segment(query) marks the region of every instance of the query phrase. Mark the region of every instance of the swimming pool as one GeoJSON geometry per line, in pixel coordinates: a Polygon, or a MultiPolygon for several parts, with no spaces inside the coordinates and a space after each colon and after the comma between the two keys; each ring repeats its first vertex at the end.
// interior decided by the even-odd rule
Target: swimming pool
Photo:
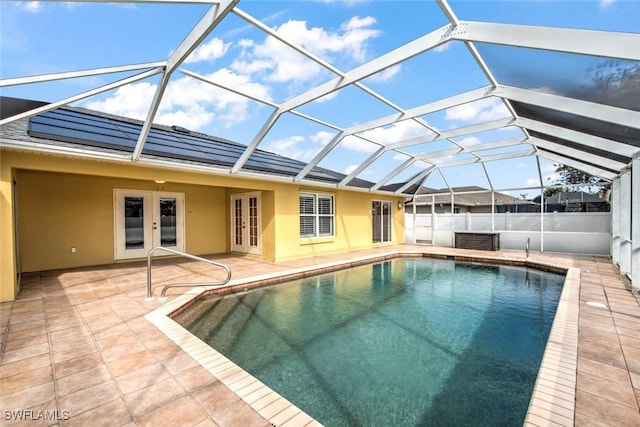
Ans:
{"type": "Polygon", "coordinates": [[[218,298],[201,300],[173,319],[325,425],[449,425],[453,424],[518,425],[522,424],[565,276],[524,268],[465,263],[427,258],[406,258],[364,266],[218,298]]]}

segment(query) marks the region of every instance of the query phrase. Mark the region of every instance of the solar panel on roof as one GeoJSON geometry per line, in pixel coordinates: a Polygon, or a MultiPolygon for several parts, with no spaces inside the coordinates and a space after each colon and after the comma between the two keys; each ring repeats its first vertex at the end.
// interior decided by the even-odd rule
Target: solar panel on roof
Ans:
{"type": "MultiPolygon", "coordinates": [[[[133,151],[136,145],[142,128],[142,124],[65,108],[54,110],[32,117],[29,122],[29,132],[32,137],[43,138],[87,146],[92,146],[109,149],[133,151]]],[[[158,127],[151,127],[143,149],[143,155],[151,155],[180,160],[194,161],[212,165],[227,167],[233,166],[245,151],[246,146],[230,141],[194,133],[185,133],[158,127]]],[[[291,177],[296,176],[306,164],[300,161],[282,156],[262,150],[255,150],[242,169],[258,172],[291,177]]],[[[346,175],[315,166],[305,178],[313,181],[339,183],[346,175]]],[[[361,180],[355,180],[349,185],[364,188],[370,187],[374,184],[361,180]]]]}

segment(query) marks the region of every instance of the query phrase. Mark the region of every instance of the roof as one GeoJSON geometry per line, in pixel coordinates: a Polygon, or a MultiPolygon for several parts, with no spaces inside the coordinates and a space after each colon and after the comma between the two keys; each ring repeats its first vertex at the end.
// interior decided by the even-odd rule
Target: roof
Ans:
{"type": "Polygon", "coordinates": [[[455,194],[454,201],[454,205],[467,206],[491,206],[492,204],[499,205],[528,205],[533,204],[533,202],[498,192],[493,192],[493,203],[491,190],[476,186],[467,186],[465,187],[459,187],[436,189],[423,187],[417,192],[422,196],[416,201],[429,204],[432,202],[439,204],[451,204],[451,193],[455,194]],[[427,195],[434,194],[433,199],[427,195]]]}
{"type": "MultiPolygon", "coordinates": [[[[64,143],[66,147],[76,147],[80,149],[92,148],[99,152],[107,152],[131,154],[142,129],[144,122],[81,108],[63,107],[30,117],[3,127],[0,131],[0,135],[14,140],[32,143],[35,147],[60,143],[64,143]]],[[[143,152],[144,156],[196,163],[222,168],[231,168],[245,151],[246,145],[173,126],[152,125],[143,152]]],[[[242,168],[246,171],[285,177],[294,177],[305,167],[305,163],[273,153],[256,149],[242,168]]],[[[307,175],[306,180],[336,184],[347,176],[325,168],[315,166],[307,175]]],[[[4,97],[0,97],[3,107],[10,111],[19,111],[25,107],[45,105],[41,102],[4,97]]],[[[359,179],[351,182],[350,187],[370,188],[374,183],[359,179]]]]}
{"type": "Polygon", "coordinates": [[[557,193],[545,199],[545,203],[550,204],[582,203],[609,203],[605,200],[597,197],[588,193],[580,191],[575,192],[563,192],[557,193]]]}
{"type": "MultiPolygon", "coordinates": [[[[418,36],[397,46],[384,45],[363,61],[334,65],[331,55],[319,55],[294,36],[268,24],[279,15],[263,12],[275,2],[240,3],[226,0],[209,7],[193,26],[178,22],[185,34],[160,61],[102,65],[94,68],[0,79],[0,87],[14,94],[39,82],[51,86],[76,78],[83,79],[83,91],[2,113],[0,146],[66,152],[76,149],[75,154],[118,159],[136,164],[163,161],[163,167],[190,167],[241,175],[251,173],[267,179],[277,178],[297,182],[320,183],[338,188],[354,188],[412,196],[440,176],[448,192],[461,187],[447,182],[446,176],[460,177],[459,167],[477,174],[468,178],[500,193],[524,187],[495,184],[495,170],[516,171],[522,161],[533,167],[525,188],[537,189],[548,184],[542,177],[541,161],[566,164],[607,181],[614,180],[640,150],[640,28],[619,30],[568,28],[502,22],[499,13],[488,21],[460,19],[457,11],[466,9],[466,2],[415,2],[438,12],[434,26],[411,26],[411,33],[418,36]],[[276,100],[216,76],[217,61],[209,61],[210,69],[186,68],[214,34],[223,44],[237,33],[237,21],[275,43],[282,43],[291,55],[325,73],[308,88],[291,84],[292,96],[276,100]],[[180,89],[172,86],[177,75],[204,90],[222,90],[255,104],[251,137],[244,144],[155,124],[162,100],[180,89]],[[478,74],[480,85],[461,87],[454,93],[439,93],[437,87],[425,88],[435,76],[429,67],[414,80],[402,80],[389,91],[381,82],[386,73],[402,66],[408,69],[428,57],[436,68],[453,50],[465,52],[467,62],[454,66],[478,74]],[[138,121],[67,107],[73,104],[141,82],[148,83],[148,105],[138,121]],[[307,161],[294,160],[293,150],[286,157],[264,150],[266,144],[283,135],[293,137],[298,121],[310,123],[328,134],[307,161]],[[488,102],[501,108],[505,115],[480,114],[473,123],[440,129],[431,122],[436,116],[488,102]],[[88,116],[90,127],[111,126],[112,133],[122,126],[120,137],[106,142],[95,134],[77,139],[52,131],[52,126],[60,129],[64,114],[76,121],[88,116]],[[344,174],[324,168],[326,159],[345,156],[343,150],[355,139],[369,148],[344,174]],[[368,115],[352,119],[350,113],[362,111],[358,104],[340,101],[351,91],[362,97],[359,102],[375,106],[368,115]],[[402,134],[390,142],[376,135],[393,127],[406,129],[409,123],[414,133],[402,134]],[[518,137],[482,139],[478,137],[489,132],[517,130],[518,137]],[[345,116],[336,121],[325,120],[325,111],[333,109],[345,116]],[[583,64],[584,74],[570,72],[576,64],[583,64]],[[517,52],[526,54],[527,62],[512,59],[517,52]],[[30,117],[31,135],[21,135],[30,117]],[[381,171],[376,180],[368,178],[373,169],[381,171]],[[256,13],[244,11],[244,3],[256,13]],[[104,83],[113,74],[117,80],[104,83]],[[411,103],[402,97],[410,93],[411,103]]],[[[354,18],[369,2],[348,2],[354,18]]],[[[454,70],[443,67],[438,74],[447,78],[454,70]]],[[[403,12],[402,2],[394,2],[392,6],[403,12]]],[[[237,52],[250,45],[237,43],[237,52]]],[[[182,1],[170,7],[187,7],[182,1]]],[[[82,58],[81,51],[68,53],[82,58]]],[[[233,114],[219,120],[234,120],[233,114]]],[[[314,8],[336,6],[315,4],[314,8]]],[[[112,56],[101,55],[105,62],[112,56]]]]}

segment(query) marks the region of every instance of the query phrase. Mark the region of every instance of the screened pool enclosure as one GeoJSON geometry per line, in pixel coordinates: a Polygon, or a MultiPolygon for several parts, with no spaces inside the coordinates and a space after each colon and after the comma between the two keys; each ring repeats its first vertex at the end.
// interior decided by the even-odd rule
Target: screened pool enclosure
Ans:
{"type": "MultiPolygon", "coordinates": [[[[542,207],[547,189],[567,185],[558,181],[556,165],[570,166],[597,178],[588,185],[610,186],[611,225],[602,227],[606,252],[639,291],[640,285],[640,27],[638,2],[559,2],[414,2],[142,1],[28,2],[2,4],[3,61],[0,84],[2,96],[42,102],[21,110],[2,110],[0,147],[204,172],[404,196],[407,202],[426,203],[435,195],[455,198],[458,187],[477,186],[494,200],[496,193],[508,194],[526,203],[539,195],[542,207]],[[14,138],[11,129],[17,122],[36,118],[67,105],[143,120],[142,130],[127,135],[132,145],[118,152],[41,141],[36,143],[14,138]],[[201,132],[245,145],[232,163],[219,161],[200,150],[184,158],[184,150],[168,144],[163,151],[150,153],[147,145],[155,123],[173,126],[176,131],[201,132]],[[249,160],[262,149],[302,162],[264,167],[249,160]],[[65,22],[56,33],[31,30],[45,27],[46,22],[65,22]],[[28,44],[29,55],[18,56],[18,43],[28,44]],[[424,189],[443,189],[426,195],[424,189]]],[[[493,206],[485,228],[499,229],[507,219],[495,219],[493,206]]],[[[541,211],[536,231],[542,239],[546,226],[541,211]]],[[[572,183],[568,188],[583,189],[588,183],[572,183]]],[[[384,223],[378,240],[385,241],[384,223]]]]}

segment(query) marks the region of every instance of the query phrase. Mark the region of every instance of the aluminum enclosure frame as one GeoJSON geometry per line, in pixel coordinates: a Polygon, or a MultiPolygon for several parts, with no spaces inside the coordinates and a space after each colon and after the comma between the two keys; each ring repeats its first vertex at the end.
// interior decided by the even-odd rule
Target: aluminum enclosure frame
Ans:
{"type": "MultiPolygon", "coordinates": [[[[640,33],[629,33],[482,22],[460,20],[447,0],[437,0],[438,6],[449,23],[350,70],[339,69],[241,9],[239,0],[204,1],[198,0],[187,2],[164,0],[160,3],[203,3],[210,8],[166,59],[159,61],[23,77],[0,79],[0,87],[13,87],[43,82],[54,82],[73,78],[137,72],[130,76],[1,120],[1,126],[58,108],[160,74],[160,81],[156,89],[133,154],[126,161],[143,164],[147,161],[142,154],[148,135],[171,77],[176,72],[258,102],[273,109],[235,164],[225,173],[243,175],[245,163],[283,116],[289,113],[324,126],[337,133],[291,181],[305,183],[308,173],[348,137],[361,138],[377,146],[375,151],[337,184],[326,185],[330,187],[355,189],[348,184],[360,176],[386,153],[399,154],[407,157],[366,191],[390,194],[383,187],[411,167],[420,166],[421,170],[401,184],[393,193],[411,198],[428,177],[446,167],[469,164],[481,164],[491,191],[496,187],[484,163],[498,160],[533,156],[568,165],[611,182],[613,187],[613,216],[612,255],[614,263],[619,263],[621,273],[630,275],[635,290],[640,290],[640,221],[631,222],[631,218],[640,218],[640,140],[633,143],[619,141],[518,115],[512,104],[523,103],[614,125],[624,129],[640,130],[640,109],[627,109],[506,84],[499,79],[476,47],[476,43],[498,45],[640,62],[640,33]],[[279,103],[264,100],[183,68],[184,61],[229,14],[241,19],[249,25],[270,36],[274,37],[335,76],[328,81],[279,103]],[[372,75],[453,41],[462,42],[486,80],[486,86],[406,109],[368,87],[362,82],[372,75]],[[344,128],[300,112],[295,109],[347,87],[355,87],[373,97],[374,101],[394,109],[395,113],[344,128]],[[499,99],[509,113],[505,118],[440,131],[422,116],[491,97],[499,99]],[[425,135],[386,144],[363,135],[368,131],[398,123],[409,119],[423,128],[425,135]],[[505,127],[517,127],[522,131],[523,137],[466,146],[457,139],[462,136],[505,127]],[[450,142],[452,149],[408,153],[407,148],[439,141],[450,142]],[[502,154],[484,155],[478,151],[522,145],[530,148],[502,154]],[[557,141],[529,135],[529,131],[546,134],[569,141],[572,146],[564,146],[557,141]],[[620,156],[631,159],[628,164],[621,162],[620,156]]],[[[1,140],[0,146],[33,150],[38,148],[17,141],[1,140]]],[[[155,3],[159,0],[114,1],[118,3],[155,3]]],[[[43,146],[40,150],[53,152],[57,148],[43,146]]],[[[89,155],[100,159],[101,153],[93,152],[89,155]]],[[[105,160],[114,157],[104,153],[105,160]]],[[[541,178],[541,191],[546,187],[541,178]]],[[[75,155],[85,155],[80,149],[75,155]]]]}

